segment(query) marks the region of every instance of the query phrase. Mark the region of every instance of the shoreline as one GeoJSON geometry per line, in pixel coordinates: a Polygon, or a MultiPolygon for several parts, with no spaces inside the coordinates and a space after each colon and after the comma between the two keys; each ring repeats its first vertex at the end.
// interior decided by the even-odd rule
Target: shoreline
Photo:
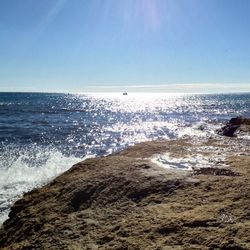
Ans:
{"type": "Polygon", "coordinates": [[[209,249],[213,248],[238,249],[250,249],[250,243],[248,239],[250,232],[249,216],[250,206],[250,148],[243,144],[243,138],[233,138],[219,137],[218,139],[210,138],[197,141],[193,138],[164,141],[155,141],[140,143],[115,154],[104,157],[88,159],[75,165],[67,171],[42,188],[35,189],[25,195],[12,206],[9,217],[0,230],[0,244],[6,249],[45,248],[62,249],[148,249],[209,249]],[[170,159],[182,159],[188,156],[198,155],[211,158],[220,157],[222,162],[213,162],[215,170],[220,168],[224,171],[207,171],[200,172],[181,170],[164,167],[152,161],[152,157],[167,153],[170,159]]]}

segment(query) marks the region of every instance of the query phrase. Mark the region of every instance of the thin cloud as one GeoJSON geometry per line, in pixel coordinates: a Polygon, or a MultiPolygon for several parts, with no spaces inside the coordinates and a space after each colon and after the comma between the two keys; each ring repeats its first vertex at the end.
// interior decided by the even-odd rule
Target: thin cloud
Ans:
{"type": "Polygon", "coordinates": [[[170,93],[176,92],[181,93],[185,92],[190,93],[216,93],[214,92],[222,93],[245,92],[250,92],[250,83],[178,83],[174,84],[161,84],[141,85],[137,84],[133,85],[124,85],[117,86],[109,85],[103,86],[99,85],[91,86],[85,88],[86,91],[110,91],[119,92],[124,90],[134,92],[146,92],[150,91],[157,92],[172,92],[170,93]]]}

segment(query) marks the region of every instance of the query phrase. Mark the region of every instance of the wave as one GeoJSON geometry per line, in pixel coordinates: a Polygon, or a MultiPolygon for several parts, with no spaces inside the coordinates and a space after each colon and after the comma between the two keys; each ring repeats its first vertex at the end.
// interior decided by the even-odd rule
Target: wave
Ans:
{"type": "Polygon", "coordinates": [[[38,147],[35,148],[31,147],[24,149],[9,147],[1,152],[0,159],[1,159],[0,174],[0,224],[7,219],[10,208],[11,205],[25,193],[36,187],[39,187],[47,183],[54,178],[69,169],[74,164],[84,159],[72,156],[64,156],[62,153],[55,149],[38,147]],[[31,156],[33,153],[33,159],[31,156]]]}

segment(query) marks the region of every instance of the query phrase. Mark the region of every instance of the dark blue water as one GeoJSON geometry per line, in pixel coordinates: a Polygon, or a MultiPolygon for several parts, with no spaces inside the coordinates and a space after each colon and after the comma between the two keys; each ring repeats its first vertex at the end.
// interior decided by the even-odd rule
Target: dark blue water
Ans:
{"type": "Polygon", "coordinates": [[[0,202],[0,211],[6,212],[8,207],[19,194],[54,177],[67,169],[74,163],[91,155],[98,156],[108,154],[122,149],[137,142],[148,140],[176,138],[190,135],[205,136],[213,134],[215,129],[230,118],[239,115],[250,116],[250,94],[206,95],[181,95],[159,94],[130,94],[126,96],[119,94],[63,94],[41,93],[0,93],[0,202]],[[202,130],[198,129],[202,126],[202,130]]]}
{"type": "Polygon", "coordinates": [[[188,126],[200,121],[216,122],[220,122],[236,115],[249,115],[250,105],[250,94],[226,95],[216,95],[172,96],[166,95],[146,96],[134,94],[133,98],[129,96],[109,95],[92,95],[52,94],[30,93],[0,93],[0,142],[2,147],[9,144],[16,144],[24,147],[33,144],[41,146],[53,146],[65,154],[73,154],[80,157],[90,154],[102,155],[108,153],[111,148],[119,149],[134,142],[123,137],[131,137],[131,139],[142,137],[145,139],[157,139],[163,136],[173,138],[178,136],[178,132],[172,130],[171,126],[167,127],[164,123],[169,122],[181,127],[188,126]],[[141,129],[138,130],[137,124],[141,124],[141,129]],[[153,126],[148,125],[151,122],[153,126]],[[135,124],[134,130],[132,124],[135,124]],[[118,126],[120,129],[114,128],[118,126]]]}

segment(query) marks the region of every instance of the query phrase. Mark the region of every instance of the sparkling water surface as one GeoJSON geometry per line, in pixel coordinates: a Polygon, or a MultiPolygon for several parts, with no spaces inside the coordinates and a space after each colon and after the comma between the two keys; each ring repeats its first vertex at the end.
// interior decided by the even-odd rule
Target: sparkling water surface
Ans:
{"type": "Polygon", "coordinates": [[[23,193],[36,186],[42,185],[69,168],[75,163],[88,157],[107,155],[139,142],[148,140],[181,138],[188,135],[200,137],[209,136],[223,123],[232,117],[241,115],[250,117],[250,94],[223,94],[212,95],[172,94],[130,93],[126,95],[119,93],[62,94],[42,93],[0,93],[0,222],[5,220],[11,204],[23,193]]]}

